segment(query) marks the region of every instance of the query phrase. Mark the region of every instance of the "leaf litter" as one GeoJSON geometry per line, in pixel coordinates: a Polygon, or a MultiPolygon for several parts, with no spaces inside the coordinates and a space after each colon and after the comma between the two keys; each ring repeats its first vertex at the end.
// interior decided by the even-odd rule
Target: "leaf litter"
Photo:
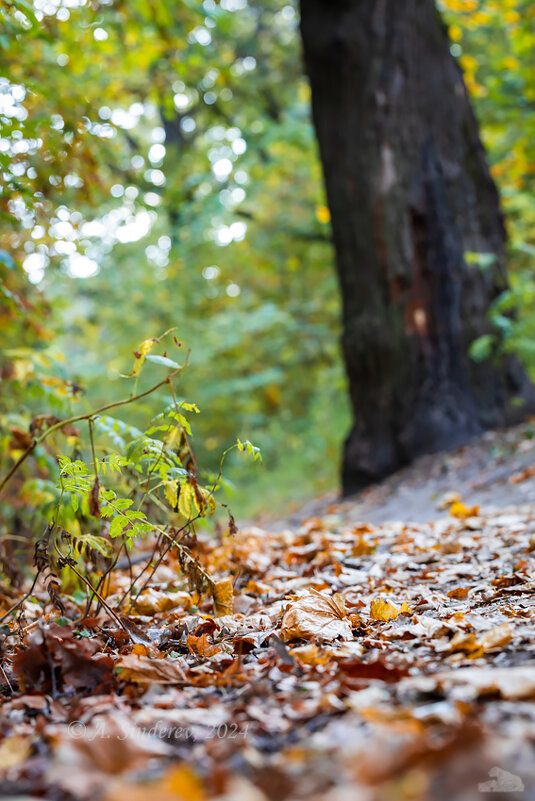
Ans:
{"type": "MultiPolygon", "coordinates": [[[[178,563],[170,552],[120,625],[104,611],[84,620],[83,607],[68,599],[60,618],[43,588],[34,590],[43,606],[25,601],[20,614],[1,627],[0,794],[71,801],[155,798],[233,801],[317,801],[482,798],[478,788],[495,768],[521,777],[524,786],[535,786],[535,634],[534,508],[528,506],[487,513],[476,508],[460,508],[457,497],[447,504],[445,516],[431,523],[347,524],[335,510],[279,532],[256,527],[200,542],[202,568],[216,578],[213,600],[201,600],[186,591],[178,563]]],[[[117,570],[105,602],[113,608],[128,580],[117,570]]]]}

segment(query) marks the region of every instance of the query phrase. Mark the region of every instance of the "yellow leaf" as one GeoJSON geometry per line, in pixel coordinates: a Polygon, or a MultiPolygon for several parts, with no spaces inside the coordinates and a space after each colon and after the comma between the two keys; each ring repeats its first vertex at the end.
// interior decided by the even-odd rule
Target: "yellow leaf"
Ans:
{"type": "Polygon", "coordinates": [[[473,653],[481,653],[481,648],[479,644],[476,640],[475,634],[472,632],[467,632],[457,631],[455,634],[450,643],[450,651],[455,652],[460,651],[468,654],[473,653]]]}
{"type": "Polygon", "coordinates": [[[191,519],[197,516],[200,510],[197,501],[196,495],[193,487],[189,483],[185,483],[181,488],[178,504],[179,510],[182,515],[188,519],[191,519]]]}
{"type": "Polygon", "coordinates": [[[20,764],[26,760],[29,756],[31,748],[31,738],[26,736],[18,735],[6,737],[0,744],[0,770],[6,770],[20,764]]]}
{"type": "Polygon", "coordinates": [[[233,588],[232,579],[229,577],[214,584],[212,592],[214,603],[214,615],[217,617],[233,613],[233,588]]]}
{"type": "Polygon", "coordinates": [[[449,510],[450,515],[458,519],[462,519],[478,515],[479,511],[479,506],[468,507],[462,502],[459,501],[452,504],[449,510]]]}
{"type": "Polygon", "coordinates": [[[401,614],[410,614],[410,610],[405,600],[399,608],[387,600],[379,599],[372,599],[370,606],[370,617],[375,620],[386,621],[397,618],[401,614]]]}
{"type": "Polygon", "coordinates": [[[127,377],[137,376],[140,372],[146,357],[152,348],[157,339],[153,338],[144,341],[139,345],[138,350],[134,352],[135,360],[132,372],[127,377]]]}
{"type": "Polygon", "coordinates": [[[329,223],[331,218],[330,212],[327,206],[321,205],[316,208],[316,217],[319,222],[323,224],[329,223]]]}
{"type": "Polygon", "coordinates": [[[180,426],[175,426],[166,434],[165,439],[165,444],[168,449],[172,450],[176,449],[178,445],[182,435],[182,430],[180,426]]]}
{"type": "Polygon", "coordinates": [[[177,801],[204,801],[207,797],[200,779],[188,765],[182,765],[172,769],[165,775],[163,783],[165,788],[176,797],[177,801]]]}
{"type": "Polygon", "coordinates": [[[166,482],[164,486],[164,494],[166,499],[173,510],[176,509],[178,501],[178,489],[179,483],[176,479],[175,481],[166,482]]]}

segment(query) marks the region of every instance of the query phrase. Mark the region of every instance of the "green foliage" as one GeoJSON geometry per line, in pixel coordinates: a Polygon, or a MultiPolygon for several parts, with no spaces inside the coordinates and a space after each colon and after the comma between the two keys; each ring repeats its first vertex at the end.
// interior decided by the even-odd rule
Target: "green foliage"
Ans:
{"type": "MultiPolygon", "coordinates": [[[[479,117],[493,175],[500,187],[503,206],[506,213],[509,242],[510,288],[497,299],[489,315],[497,333],[482,336],[472,345],[472,356],[477,359],[497,357],[503,352],[516,352],[535,380],[535,215],[535,74],[532,68],[532,54],[535,47],[535,8],[531,0],[439,0],[448,20],[453,52],[458,58],[479,117]]],[[[483,269],[489,266],[488,254],[469,254],[467,260],[483,269]]]]}
{"type": "MultiPolygon", "coordinates": [[[[210,474],[218,475],[218,454],[249,436],[261,444],[267,470],[244,473],[235,450],[228,457],[226,489],[230,494],[237,480],[247,490],[233,498],[239,514],[281,510],[289,499],[303,499],[338,485],[335,467],[349,420],[345,378],[338,349],[340,306],[335,278],[329,221],[310,117],[309,88],[302,74],[296,3],[272,0],[118,1],[67,4],[0,1],[1,124],[0,163],[4,178],[0,207],[0,324],[5,337],[1,347],[0,452],[4,474],[21,450],[15,447],[37,415],[60,418],[74,416],[81,405],[95,409],[123,396],[119,375],[135,351],[131,374],[139,392],[151,385],[162,366],[172,370],[187,360],[154,351],[153,339],[139,346],[140,332],[174,328],[182,351],[193,351],[181,388],[204,411],[196,423],[197,456],[210,474]]],[[[531,309],[535,220],[535,80],[529,56],[535,44],[532,3],[525,0],[438,0],[479,117],[495,177],[500,185],[511,238],[512,286],[492,312],[500,328],[472,348],[477,359],[498,355],[502,348],[516,349],[534,373],[531,309]]],[[[157,452],[163,429],[148,435],[146,422],[162,411],[151,395],[124,409],[123,420],[95,420],[94,433],[122,455],[144,436],[148,454],[157,452]]],[[[46,482],[56,469],[51,451],[39,446],[31,485],[36,505],[51,503],[56,489],[46,482]]],[[[11,483],[6,501],[8,525],[15,525],[19,503],[27,504],[30,483],[21,486],[11,483]]],[[[466,257],[483,270],[491,267],[486,253],[466,257]]],[[[170,499],[178,489],[176,476],[165,484],[170,499]]],[[[77,462],[75,434],[66,438],[77,462]]]]}
{"type": "MultiPolygon", "coordinates": [[[[92,3],[52,12],[39,8],[37,26],[27,25],[21,13],[6,5],[3,14],[13,27],[0,56],[13,98],[13,116],[7,117],[6,140],[11,142],[17,129],[25,142],[41,142],[22,153],[11,147],[0,154],[11,181],[7,194],[12,227],[0,236],[0,246],[19,260],[53,305],[56,349],[65,355],[95,407],[113,398],[109,381],[102,381],[102,368],[113,379],[139,340],[139,328],[157,331],[175,326],[181,342],[194,353],[183,386],[206,412],[198,424],[199,456],[216,471],[217,454],[232,444],[238,431],[260,440],[270,470],[297,459],[294,492],[311,494],[319,488],[309,477],[323,475],[320,489],[337,484],[335,462],[326,470],[328,450],[319,451],[313,418],[317,404],[341,410],[330,426],[335,453],[348,424],[348,406],[336,400],[345,379],[338,350],[339,302],[332,260],[329,224],[309,111],[309,89],[302,75],[295,4],[233,0],[177,3],[164,0],[149,10],[145,3],[92,3]]],[[[136,425],[156,410],[150,400],[128,411],[127,420],[136,425]]],[[[242,478],[239,462],[231,458],[229,475],[242,478]]],[[[247,501],[256,496],[260,510],[265,503],[252,487],[247,501]]]]}
{"type": "MultiPolygon", "coordinates": [[[[19,533],[27,529],[30,536],[45,527],[45,535],[37,540],[34,562],[39,574],[47,571],[46,579],[51,601],[62,611],[59,574],[61,569],[63,588],[71,586],[73,577],[83,580],[96,596],[123,549],[129,549],[135,537],[156,536],[155,548],[176,547],[188,577],[194,576],[195,588],[201,591],[204,579],[191,553],[179,543],[186,533],[195,540],[197,525],[217,511],[215,494],[221,485],[221,474],[226,451],[222,456],[218,475],[204,481],[190,443],[192,429],[186,415],[200,412],[195,403],[176,399],[173,381],[183,368],[165,356],[155,362],[166,367],[177,365],[166,377],[150,389],[93,411],[81,412],[59,420],[49,415],[36,417],[24,428],[12,430],[13,440],[7,447],[15,461],[10,470],[0,478],[0,493],[15,484],[16,494],[12,501],[19,533]],[[110,408],[125,409],[162,387],[169,393],[165,407],[144,432],[116,417],[105,414],[110,408]],[[68,443],[71,455],[61,453],[68,443]]],[[[238,441],[234,447],[257,459],[261,459],[260,450],[251,443],[238,441]]],[[[144,340],[136,352],[136,364],[152,348],[160,339],[144,340]]],[[[8,514],[4,520],[3,538],[10,539],[8,514]]],[[[134,371],[136,383],[143,365],[134,371]]]]}

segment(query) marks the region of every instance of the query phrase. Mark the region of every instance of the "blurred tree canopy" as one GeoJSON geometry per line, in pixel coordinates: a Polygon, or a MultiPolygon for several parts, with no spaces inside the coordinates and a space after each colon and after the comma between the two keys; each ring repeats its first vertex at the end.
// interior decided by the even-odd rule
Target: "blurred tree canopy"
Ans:
{"type": "MultiPolygon", "coordinates": [[[[1,2],[0,159],[4,180],[1,197],[2,347],[1,445],[3,469],[18,455],[12,429],[23,429],[36,413],[67,411],[82,404],[93,407],[125,393],[119,380],[140,341],[172,327],[191,359],[180,388],[202,408],[197,430],[201,456],[216,468],[221,451],[239,434],[261,445],[268,470],[250,470],[239,478],[244,492],[238,510],[245,514],[264,509],[273,510],[336,485],[340,443],[350,424],[344,374],[338,351],[339,307],[329,221],[309,109],[309,90],[302,69],[296,4],[271,0],[129,0],[15,0],[1,2]]],[[[511,293],[522,298],[518,325],[496,310],[507,345],[529,356],[535,322],[527,303],[535,292],[532,276],[535,230],[534,79],[530,55],[535,36],[533,4],[524,0],[443,0],[439,3],[483,126],[483,133],[509,218],[514,281],[511,293]]],[[[478,347],[482,359],[502,346],[503,335],[478,347]]],[[[134,424],[152,409],[148,403],[131,412],[134,424]]]]}
{"type": "MultiPolygon", "coordinates": [[[[347,418],[343,375],[337,352],[338,302],[330,243],[329,216],[324,201],[309,112],[309,92],[301,71],[295,7],[278,3],[208,2],[35,5],[34,11],[22,3],[3,8],[8,32],[1,44],[6,108],[2,158],[9,180],[4,193],[4,210],[12,225],[4,230],[0,247],[20,264],[54,306],[52,343],[42,339],[41,345],[63,371],[87,387],[87,400],[98,403],[115,391],[107,379],[120,375],[140,340],[174,326],[184,348],[193,351],[183,387],[207,413],[200,431],[201,451],[214,462],[236,434],[255,432],[268,462],[296,475],[287,497],[334,483],[340,436],[347,418]]],[[[17,368],[33,386],[36,407],[42,402],[42,386],[33,363],[45,355],[17,350],[17,368]]]]}

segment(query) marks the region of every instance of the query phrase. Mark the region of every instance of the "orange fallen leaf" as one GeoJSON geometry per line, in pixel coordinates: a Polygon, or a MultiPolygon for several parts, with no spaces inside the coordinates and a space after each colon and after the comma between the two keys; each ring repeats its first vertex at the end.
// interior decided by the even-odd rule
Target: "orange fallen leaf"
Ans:
{"type": "Polygon", "coordinates": [[[481,652],[481,647],[477,640],[474,632],[469,632],[457,631],[450,642],[450,652],[463,652],[469,654],[477,652],[481,652]]]}
{"type": "Polygon", "coordinates": [[[517,484],[522,482],[534,476],[535,474],[535,465],[531,465],[533,466],[528,467],[521,471],[514,474],[509,478],[509,482],[513,484],[517,484]]]}
{"type": "Polygon", "coordinates": [[[479,506],[468,507],[462,502],[458,501],[453,503],[450,507],[449,512],[450,515],[458,519],[463,519],[474,516],[478,515],[479,511],[479,506]]]}
{"type": "Polygon", "coordinates": [[[448,597],[458,600],[464,600],[468,596],[470,589],[469,587],[459,587],[449,591],[447,594],[448,597]]]}
{"type": "Polygon", "coordinates": [[[211,657],[220,650],[218,647],[208,642],[206,635],[196,636],[188,633],[186,641],[190,653],[205,657],[211,657]]]}
{"type": "Polygon", "coordinates": [[[289,651],[292,657],[296,658],[301,664],[314,666],[326,664],[331,659],[331,654],[327,651],[319,648],[313,643],[293,648],[289,651]]]}
{"type": "Polygon", "coordinates": [[[212,591],[214,603],[214,616],[219,617],[225,615],[232,615],[233,611],[233,586],[232,579],[229,577],[215,583],[212,591]]]}
{"type": "Polygon", "coordinates": [[[161,778],[148,782],[138,782],[128,781],[113,784],[102,801],[124,801],[125,797],[129,801],[146,801],[148,797],[153,797],[159,801],[206,801],[207,797],[201,780],[193,770],[186,764],[182,764],[167,771],[161,778]]]}

